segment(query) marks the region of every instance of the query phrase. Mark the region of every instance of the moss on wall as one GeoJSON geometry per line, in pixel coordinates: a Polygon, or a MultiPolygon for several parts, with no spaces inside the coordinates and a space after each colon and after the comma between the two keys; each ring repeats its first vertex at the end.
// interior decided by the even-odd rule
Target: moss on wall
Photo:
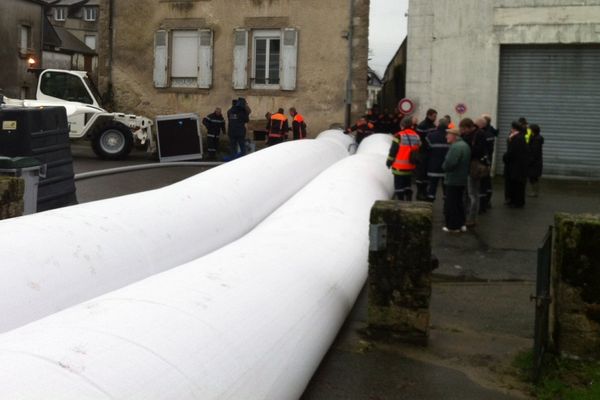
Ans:
{"type": "Polygon", "coordinates": [[[23,214],[23,208],[24,182],[21,178],[16,178],[0,176],[0,220],[20,216],[23,214]]]}
{"type": "Polygon", "coordinates": [[[562,353],[583,358],[600,358],[600,215],[581,214],[583,215],[557,214],[555,218],[555,229],[554,256],[555,270],[554,289],[556,305],[555,339],[558,350],[562,353]]]}
{"type": "Polygon", "coordinates": [[[371,224],[383,224],[386,228],[386,242],[385,249],[378,251],[371,251],[369,257],[369,331],[377,336],[385,336],[396,339],[414,342],[425,342],[428,336],[429,322],[429,308],[431,293],[431,277],[432,265],[431,261],[432,209],[430,204],[422,203],[407,203],[395,201],[381,201],[376,203],[371,212],[371,224]]]}

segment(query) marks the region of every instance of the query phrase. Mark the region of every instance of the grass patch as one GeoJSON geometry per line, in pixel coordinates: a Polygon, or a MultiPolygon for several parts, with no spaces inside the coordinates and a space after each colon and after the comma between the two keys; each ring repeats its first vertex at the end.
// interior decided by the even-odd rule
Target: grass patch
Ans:
{"type": "Polygon", "coordinates": [[[532,393],[538,400],[600,400],[600,361],[583,361],[560,358],[553,355],[546,356],[538,384],[532,383],[532,372],[533,356],[531,351],[519,353],[513,362],[513,366],[518,373],[520,379],[533,385],[532,393]]]}

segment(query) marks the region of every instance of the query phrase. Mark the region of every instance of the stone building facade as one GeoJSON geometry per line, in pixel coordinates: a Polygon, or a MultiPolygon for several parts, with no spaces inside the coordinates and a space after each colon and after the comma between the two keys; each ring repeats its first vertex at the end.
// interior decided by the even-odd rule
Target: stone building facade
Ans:
{"type": "Polygon", "coordinates": [[[364,112],[367,96],[367,81],[369,0],[332,0],[325,3],[319,0],[178,0],[103,0],[100,4],[99,19],[100,91],[110,95],[115,109],[151,116],[189,112],[206,115],[217,107],[228,109],[233,99],[246,98],[252,110],[252,128],[264,128],[264,115],[281,107],[285,109],[294,106],[307,119],[311,137],[334,124],[344,124],[355,119],[364,112]]]}
{"type": "Polygon", "coordinates": [[[501,130],[496,160],[497,172],[502,173],[502,155],[511,121],[523,116],[531,123],[539,124],[546,139],[544,158],[545,174],[552,175],[600,178],[600,114],[594,111],[600,107],[600,73],[600,0],[410,0],[408,13],[407,96],[416,102],[420,117],[429,106],[435,108],[442,114],[450,114],[456,120],[460,116],[454,111],[457,104],[462,103],[468,107],[465,116],[476,117],[484,113],[490,113],[501,130]]]}
{"type": "Polygon", "coordinates": [[[51,24],[59,43],[55,46],[47,45],[44,54],[44,68],[51,68],[81,70],[87,71],[93,79],[97,79],[97,69],[98,61],[97,50],[99,38],[98,32],[99,16],[99,6],[100,0],[45,0],[48,4],[46,11],[47,19],[51,24]]]}
{"type": "Polygon", "coordinates": [[[34,98],[36,89],[36,76],[26,71],[30,66],[39,67],[42,56],[43,2],[35,0],[1,0],[0,5],[0,40],[2,44],[0,48],[0,91],[8,97],[17,98],[34,98]],[[29,64],[30,58],[33,63],[29,64]]]}

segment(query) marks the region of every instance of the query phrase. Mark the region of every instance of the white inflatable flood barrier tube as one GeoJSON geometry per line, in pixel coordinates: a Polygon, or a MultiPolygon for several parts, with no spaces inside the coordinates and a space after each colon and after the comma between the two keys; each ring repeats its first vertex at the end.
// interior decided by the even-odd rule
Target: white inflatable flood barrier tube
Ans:
{"type": "Polygon", "coordinates": [[[391,173],[384,167],[391,136],[366,138],[356,155],[342,160],[318,177],[245,237],[204,257],[50,316],[0,336],[0,398],[25,400],[58,399],[64,400],[117,399],[161,400],[216,399],[246,400],[261,399],[285,400],[299,398],[336,336],[366,280],[368,268],[368,234],[370,210],[375,200],[389,198],[393,191],[391,173]]]}
{"type": "Polygon", "coordinates": [[[243,236],[325,169],[348,155],[353,139],[339,131],[325,131],[318,139],[288,142],[260,151],[161,189],[56,210],[0,222],[0,332],[9,330],[84,301],[203,256],[243,236]]]}

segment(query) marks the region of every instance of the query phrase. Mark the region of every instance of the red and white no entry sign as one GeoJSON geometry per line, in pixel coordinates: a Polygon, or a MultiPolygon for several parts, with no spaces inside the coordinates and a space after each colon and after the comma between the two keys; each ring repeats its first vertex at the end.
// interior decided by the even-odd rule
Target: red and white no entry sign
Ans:
{"type": "Polygon", "coordinates": [[[398,102],[398,110],[403,114],[409,114],[413,112],[414,108],[414,104],[411,100],[407,98],[404,98],[398,102]]]}
{"type": "Polygon", "coordinates": [[[460,103],[455,106],[455,111],[460,115],[461,115],[465,114],[467,110],[467,106],[463,103],[460,103]]]}

